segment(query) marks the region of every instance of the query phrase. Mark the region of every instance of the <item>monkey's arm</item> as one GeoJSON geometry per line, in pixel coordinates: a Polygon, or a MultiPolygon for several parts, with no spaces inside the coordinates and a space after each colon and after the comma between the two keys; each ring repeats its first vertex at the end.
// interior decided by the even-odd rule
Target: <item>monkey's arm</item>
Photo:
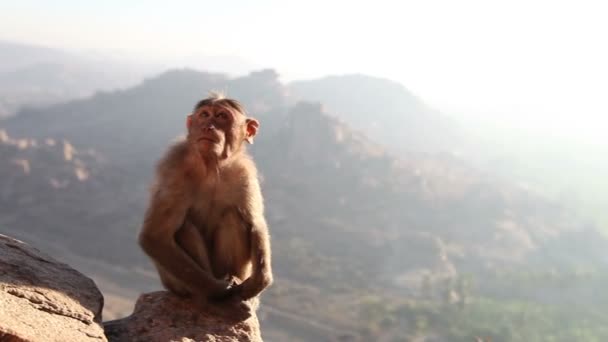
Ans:
{"type": "Polygon", "coordinates": [[[228,283],[217,279],[197,265],[195,261],[178,245],[175,239],[176,232],[180,228],[184,221],[191,201],[183,194],[177,194],[165,187],[160,187],[152,195],[150,205],[146,214],[142,230],[139,236],[139,244],[146,253],[165,270],[178,279],[193,293],[203,293],[213,296],[219,295],[227,290],[228,283]]]}
{"type": "Polygon", "coordinates": [[[273,278],[271,264],[271,253],[270,238],[266,222],[262,216],[252,224],[250,233],[251,238],[252,258],[252,276],[243,282],[240,297],[244,299],[248,299],[256,296],[266,288],[272,284],[273,278]]]}
{"type": "Polygon", "coordinates": [[[237,293],[243,299],[248,299],[256,296],[266,288],[272,284],[273,278],[271,263],[271,251],[270,236],[267,224],[264,215],[263,201],[259,184],[256,179],[250,183],[248,189],[248,194],[250,199],[246,205],[241,208],[240,213],[243,220],[249,227],[249,232],[251,247],[252,275],[241,284],[235,287],[233,291],[237,293]]]}

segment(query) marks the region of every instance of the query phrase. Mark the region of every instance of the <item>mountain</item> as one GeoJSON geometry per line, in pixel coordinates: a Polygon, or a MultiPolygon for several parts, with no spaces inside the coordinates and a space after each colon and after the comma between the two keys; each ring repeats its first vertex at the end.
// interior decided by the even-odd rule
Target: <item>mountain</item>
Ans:
{"type": "Polygon", "coordinates": [[[90,98],[66,103],[41,109],[25,109],[16,117],[5,120],[2,124],[14,135],[36,138],[51,137],[64,137],[78,145],[93,147],[121,161],[130,161],[142,159],[150,160],[152,155],[158,155],[170,140],[183,131],[186,116],[197,99],[204,97],[211,90],[229,89],[229,95],[242,99],[252,113],[264,115],[270,110],[281,110],[283,99],[280,86],[273,71],[263,71],[255,73],[248,77],[229,79],[226,75],[205,73],[185,69],[171,71],[145,81],[137,87],[110,92],[98,93],[90,98]]]}
{"type": "Polygon", "coordinates": [[[131,86],[142,80],[144,75],[152,71],[152,68],[141,65],[137,65],[99,55],[93,57],[67,52],[62,50],[30,45],[0,41],[0,118],[14,115],[24,106],[42,106],[88,96],[100,90],[109,90],[131,86]]]}
{"type": "MultiPolygon", "coordinates": [[[[260,169],[270,228],[272,233],[276,284],[264,295],[261,318],[266,339],[304,341],[333,340],[408,340],[433,337],[440,341],[469,341],[479,334],[515,334],[526,330],[520,325],[522,312],[547,324],[532,332],[540,334],[557,329],[561,318],[571,321],[574,334],[579,324],[600,325],[602,315],[587,311],[569,313],[573,302],[594,304],[593,309],[608,302],[607,296],[588,294],[604,281],[606,240],[588,223],[559,204],[475,168],[452,153],[425,149],[426,135],[408,134],[409,147],[396,153],[390,144],[369,138],[364,131],[352,128],[349,114],[335,115],[330,105],[312,99],[299,101],[273,70],[263,70],[237,78],[185,69],[166,72],[133,88],[108,92],[40,109],[30,109],[0,122],[3,129],[0,162],[5,173],[0,179],[0,191],[6,194],[0,210],[0,230],[23,239],[85,271],[98,282],[107,300],[108,319],[126,313],[138,292],[153,290],[159,286],[151,266],[136,245],[135,238],[141,222],[153,165],[171,140],[184,132],[184,119],[196,101],[212,90],[225,90],[229,96],[242,100],[252,115],[261,121],[259,137],[250,149],[260,169]],[[65,187],[56,190],[49,179],[55,178],[69,181],[65,187]],[[534,304],[536,312],[520,305],[523,300],[534,304]],[[87,177],[78,178],[78,168],[85,168],[87,177]]],[[[433,111],[405,112],[399,119],[403,127],[417,127],[416,131],[438,132],[452,126],[433,111]]],[[[404,88],[395,84],[394,102],[412,105],[413,97],[399,102],[399,94],[408,94],[404,88]]],[[[379,99],[371,89],[355,98],[379,99]]],[[[352,115],[366,121],[363,108],[374,108],[368,104],[352,115]]]]}
{"type": "Polygon", "coordinates": [[[19,43],[7,41],[0,41],[0,72],[5,72],[23,68],[32,65],[43,63],[73,62],[78,60],[78,57],[62,50],[52,48],[19,43]]]}
{"type": "Polygon", "coordinates": [[[318,101],[324,104],[330,112],[347,122],[354,128],[363,132],[372,139],[387,146],[391,151],[423,151],[432,152],[441,151],[460,152],[463,136],[456,122],[430,107],[399,83],[385,79],[358,74],[351,75],[331,76],[318,79],[292,82],[288,85],[289,93],[296,99],[318,101]]]}

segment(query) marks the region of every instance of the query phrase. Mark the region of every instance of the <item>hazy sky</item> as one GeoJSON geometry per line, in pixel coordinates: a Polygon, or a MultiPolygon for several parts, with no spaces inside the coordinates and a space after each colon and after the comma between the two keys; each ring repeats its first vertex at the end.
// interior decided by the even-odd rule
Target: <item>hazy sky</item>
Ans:
{"type": "Polygon", "coordinates": [[[381,0],[369,1],[196,1],[34,1],[0,1],[0,39],[34,43],[74,49],[112,50],[150,60],[183,61],[187,56],[206,55],[224,55],[237,56],[256,66],[276,68],[286,80],[356,72],[391,78],[400,82],[430,104],[446,112],[488,117],[523,127],[546,127],[546,132],[559,134],[574,130],[579,138],[608,143],[608,68],[608,10],[605,1],[385,1],[381,0]]]}

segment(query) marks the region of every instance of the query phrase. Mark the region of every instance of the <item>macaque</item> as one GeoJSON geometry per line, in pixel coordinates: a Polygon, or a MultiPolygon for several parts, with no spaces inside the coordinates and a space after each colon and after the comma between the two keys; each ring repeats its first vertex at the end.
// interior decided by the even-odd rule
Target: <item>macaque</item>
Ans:
{"type": "Polygon", "coordinates": [[[170,148],[157,165],[156,180],[151,192],[150,201],[139,237],[139,244],[156,265],[162,284],[170,291],[181,296],[197,297],[209,300],[247,300],[255,297],[272,283],[270,238],[264,215],[263,200],[254,162],[247,153],[245,142],[252,144],[259,127],[259,121],[247,117],[244,109],[239,102],[213,93],[209,98],[199,101],[191,114],[187,116],[187,137],[170,148]]]}

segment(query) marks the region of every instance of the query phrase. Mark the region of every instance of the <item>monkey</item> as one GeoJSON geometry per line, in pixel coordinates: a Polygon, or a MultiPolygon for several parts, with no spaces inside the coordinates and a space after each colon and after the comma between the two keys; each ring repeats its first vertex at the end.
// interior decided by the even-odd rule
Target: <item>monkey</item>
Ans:
{"type": "Polygon", "coordinates": [[[248,117],[242,104],[236,100],[212,93],[209,97],[199,101],[186,119],[187,134],[185,139],[172,145],[156,165],[156,178],[151,190],[149,203],[138,238],[139,245],[152,260],[158,272],[161,282],[166,289],[179,296],[186,297],[192,296],[213,301],[221,301],[230,299],[244,301],[256,297],[273,282],[271,259],[270,235],[264,215],[264,204],[255,164],[246,150],[245,142],[252,144],[259,127],[259,121],[248,117]]]}

